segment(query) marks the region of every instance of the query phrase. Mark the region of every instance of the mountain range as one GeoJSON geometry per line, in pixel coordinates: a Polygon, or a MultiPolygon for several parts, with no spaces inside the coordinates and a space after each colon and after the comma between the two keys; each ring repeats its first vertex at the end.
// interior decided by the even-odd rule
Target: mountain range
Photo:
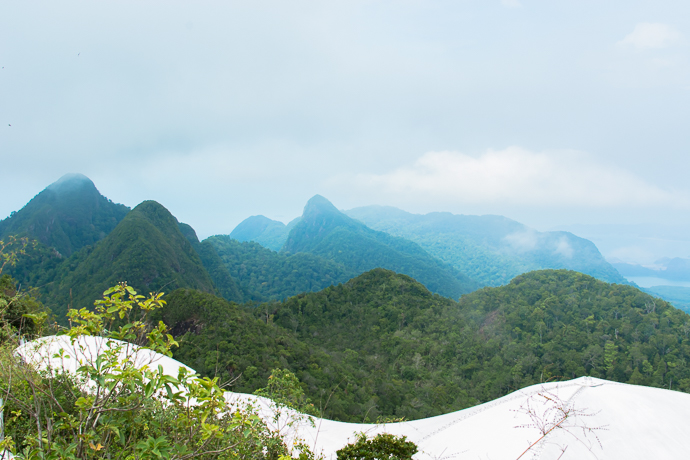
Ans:
{"type": "Polygon", "coordinates": [[[380,417],[419,419],[483,403],[536,383],[587,375],[622,382],[690,391],[689,315],[623,282],[618,272],[603,259],[593,244],[566,232],[539,232],[500,216],[460,216],[444,213],[416,215],[392,208],[369,207],[343,212],[319,194],[308,201],[301,217],[286,226],[255,215],[228,235],[215,235],[200,242],[192,226],[178,221],[162,204],[147,200],[130,210],[103,197],[86,177],[72,174],[49,186],[21,209],[0,223],[1,236],[22,235],[33,240],[16,266],[5,269],[25,288],[34,285],[36,294],[63,324],[67,307],[90,307],[107,287],[125,281],[141,293],[167,291],[167,305],[160,315],[180,344],[174,356],[207,376],[231,383],[236,391],[251,392],[264,386],[273,368],[289,369],[296,374],[309,398],[330,418],[346,421],[375,421],[380,417]]]}
{"type": "Polygon", "coordinates": [[[126,281],[140,291],[170,290],[185,287],[212,293],[237,302],[276,300],[341,283],[369,270],[380,267],[411,276],[433,292],[455,299],[481,287],[505,284],[515,276],[531,270],[547,268],[567,268],[590,274],[608,282],[625,283],[624,279],[601,256],[592,243],[565,232],[538,232],[502,216],[460,216],[447,213],[434,213],[422,216],[387,207],[368,207],[342,212],[319,194],[308,201],[302,216],[285,225],[261,216],[253,216],[238,225],[230,235],[218,235],[199,241],[192,227],[178,221],[160,203],[145,202],[133,209],[114,203],[99,193],[92,181],[81,175],[67,175],[45,189],[20,210],[0,222],[0,237],[15,234],[27,236],[36,241],[24,260],[9,272],[25,286],[37,286],[56,313],[62,314],[68,306],[89,306],[102,288],[116,281],[126,281]]]}

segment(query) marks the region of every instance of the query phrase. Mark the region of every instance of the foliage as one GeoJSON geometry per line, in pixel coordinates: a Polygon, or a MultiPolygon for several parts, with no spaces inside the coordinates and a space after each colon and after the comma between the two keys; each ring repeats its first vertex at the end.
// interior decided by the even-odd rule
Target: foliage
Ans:
{"type": "Polygon", "coordinates": [[[4,240],[0,240],[0,346],[15,337],[25,337],[30,339],[36,337],[40,328],[49,314],[34,297],[26,295],[18,290],[16,282],[7,274],[3,274],[4,270],[12,268],[16,263],[20,255],[24,255],[28,242],[28,238],[18,238],[11,236],[4,240]]]}
{"type": "Polygon", "coordinates": [[[418,450],[417,446],[411,441],[407,441],[405,436],[399,437],[385,433],[379,434],[369,440],[364,433],[360,433],[357,438],[356,442],[347,445],[336,452],[338,460],[409,460],[418,450]]]}
{"type": "Polygon", "coordinates": [[[314,419],[309,415],[315,415],[315,407],[306,396],[296,376],[288,370],[274,369],[268,379],[267,387],[258,390],[253,394],[269,399],[273,416],[268,425],[273,431],[295,447],[300,453],[300,459],[314,458],[305,442],[297,436],[299,425],[306,424],[315,427],[314,419]]]}
{"type": "Polygon", "coordinates": [[[487,215],[483,216],[459,215],[448,213],[431,213],[424,215],[412,214],[392,207],[368,206],[346,211],[348,215],[363,222],[371,228],[414,241],[430,253],[486,286],[499,286],[507,283],[517,275],[538,269],[568,269],[583,272],[604,281],[626,284],[626,280],[602,256],[592,242],[566,232],[537,232],[517,222],[502,216],[487,215]]]}
{"type": "MultiPolygon", "coordinates": [[[[17,358],[7,346],[2,349],[0,388],[7,401],[9,435],[4,445],[20,452],[23,458],[70,459],[107,459],[276,458],[289,452],[277,433],[270,431],[259,417],[248,410],[234,409],[229,411],[223,392],[214,380],[198,377],[181,366],[176,377],[165,374],[161,366],[146,365],[140,368],[134,365],[137,349],[123,340],[144,343],[143,348],[168,355],[175,342],[161,321],[155,326],[150,320],[151,314],[164,305],[160,294],[142,297],[124,283],[107,290],[95,310],[70,310],[69,317],[72,325],[65,333],[77,356],[93,356],[81,362],[74,375],[61,373],[59,368],[50,368],[40,371],[17,358]],[[82,338],[98,334],[104,345],[97,355],[88,352],[90,345],[82,338]]],[[[53,358],[68,358],[63,347],[53,358]]]]}
{"type": "Polygon", "coordinates": [[[353,277],[356,273],[335,262],[308,253],[288,254],[275,252],[265,248],[257,243],[240,242],[227,236],[212,236],[202,243],[212,245],[231,276],[239,282],[248,292],[246,300],[278,300],[304,292],[318,291],[331,285],[346,281],[353,277]]]}
{"type": "Polygon", "coordinates": [[[254,392],[255,395],[265,397],[271,400],[278,405],[298,411],[304,414],[315,414],[315,409],[309,398],[307,398],[296,376],[288,370],[278,369],[273,369],[268,379],[267,387],[258,390],[254,392]]]}
{"type": "Polygon", "coordinates": [[[488,288],[463,296],[458,302],[435,295],[409,277],[378,268],[341,285],[248,309],[190,291],[171,296],[169,306],[179,315],[170,323],[180,328],[178,358],[206,375],[239,378],[234,384],[237,391],[252,392],[265,385],[271,369],[279,367],[297,375],[306,394],[327,418],[353,422],[374,421],[382,416],[417,419],[454,411],[498,398],[520,388],[550,380],[568,379],[586,375],[618,381],[690,391],[690,316],[630,286],[611,285],[579,273],[562,270],[546,270],[520,275],[507,286],[488,288]]]}
{"type": "Polygon", "coordinates": [[[190,287],[208,292],[216,292],[214,284],[193,247],[180,231],[177,220],[161,205],[152,201],[145,201],[132,210],[109,235],[96,245],[83,248],[57,267],[53,282],[42,289],[45,298],[50,300],[49,306],[56,314],[59,320],[63,320],[68,305],[78,308],[90,306],[91,300],[120,280],[126,280],[131,287],[148,292],[181,287],[190,287]]]}

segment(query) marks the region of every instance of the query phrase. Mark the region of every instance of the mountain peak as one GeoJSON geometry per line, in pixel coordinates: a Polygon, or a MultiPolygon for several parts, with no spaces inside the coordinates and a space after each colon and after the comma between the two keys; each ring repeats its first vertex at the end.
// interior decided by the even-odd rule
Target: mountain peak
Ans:
{"type": "Polygon", "coordinates": [[[322,196],[317,194],[310,199],[305,206],[303,213],[303,217],[313,213],[323,214],[324,213],[336,213],[341,214],[339,210],[327,199],[322,196]]]}
{"type": "Polygon", "coordinates": [[[46,188],[58,193],[73,191],[79,189],[90,188],[96,190],[95,184],[85,175],[77,173],[70,173],[64,175],[46,188]]]}

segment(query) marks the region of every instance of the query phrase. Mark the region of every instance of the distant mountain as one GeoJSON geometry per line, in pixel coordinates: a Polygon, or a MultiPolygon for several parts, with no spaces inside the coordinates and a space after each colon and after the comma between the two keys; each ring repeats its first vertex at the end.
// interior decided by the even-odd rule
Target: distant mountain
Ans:
{"type": "Polygon", "coordinates": [[[483,216],[459,215],[438,212],[421,215],[409,213],[393,207],[368,206],[345,211],[347,215],[362,222],[371,228],[413,241],[430,253],[486,286],[497,286],[505,284],[519,274],[540,269],[568,269],[585,273],[607,282],[626,284],[626,280],[605,260],[592,242],[567,232],[538,232],[520,223],[502,216],[487,215],[483,216]]]}
{"type": "Polygon", "coordinates": [[[76,253],[58,267],[54,282],[48,287],[50,295],[45,296],[45,301],[59,317],[63,317],[69,304],[76,308],[92,306],[94,300],[100,298],[105,289],[124,280],[142,294],[160,290],[168,292],[185,287],[216,294],[216,289],[199,256],[179,228],[177,220],[166,208],[154,201],[145,201],[128,213],[112,232],[96,245],[87,247],[76,253]]]}
{"type": "Polygon", "coordinates": [[[299,222],[299,218],[293,220],[286,225],[281,222],[272,220],[262,215],[258,215],[249,217],[243,221],[230,233],[230,237],[241,242],[256,242],[267,248],[277,251],[281,249],[284,244],[291,229],[299,222]]]}
{"type": "Polygon", "coordinates": [[[68,174],[46,188],[21,209],[0,222],[0,239],[10,235],[19,234],[37,240],[47,247],[52,247],[63,256],[69,256],[83,247],[98,242],[111,232],[129,211],[129,207],[114,203],[100,194],[91,180],[80,174],[68,174]]]}
{"type": "Polygon", "coordinates": [[[677,257],[673,258],[661,258],[651,265],[646,265],[632,264],[621,262],[612,262],[612,264],[624,277],[651,277],[660,278],[673,281],[690,281],[690,259],[677,257]]]}
{"type": "Polygon", "coordinates": [[[372,229],[339,211],[324,197],[316,195],[306,205],[301,219],[290,232],[282,251],[288,253],[311,253],[336,262],[357,273],[361,273],[379,267],[384,268],[413,277],[432,291],[451,298],[456,298],[477,288],[479,284],[455,268],[434,257],[417,244],[409,240],[372,229]]]}
{"type": "Polygon", "coordinates": [[[343,265],[309,253],[288,254],[272,251],[255,242],[240,242],[226,235],[208,237],[202,244],[207,244],[213,248],[232,278],[236,280],[245,292],[245,300],[265,301],[270,300],[280,300],[300,293],[317,291],[334,284],[345,282],[357,274],[343,265]]]}

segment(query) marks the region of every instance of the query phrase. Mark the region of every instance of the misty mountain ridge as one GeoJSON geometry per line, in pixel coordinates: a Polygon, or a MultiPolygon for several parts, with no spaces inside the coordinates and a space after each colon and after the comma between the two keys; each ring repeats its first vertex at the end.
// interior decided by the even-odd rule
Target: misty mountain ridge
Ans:
{"type": "Polygon", "coordinates": [[[260,244],[265,247],[275,251],[280,251],[288,237],[289,231],[300,221],[299,217],[286,224],[273,220],[261,215],[248,217],[234,228],[229,236],[241,242],[255,242],[260,244]]]}
{"type": "Polygon", "coordinates": [[[63,256],[67,257],[85,246],[93,244],[105,238],[125,216],[130,211],[127,206],[114,203],[101,194],[90,179],[80,174],[67,174],[47,187],[32,199],[21,209],[0,222],[0,239],[13,235],[26,236],[56,250],[63,256]]]}
{"type": "MultiPolygon", "coordinates": [[[[368,206],[340,212],[363,223],[368,227],[415,242],[429,254],[449,264],[483,286],[496,286],[505,284],[516,275],[539,269],[564,268],[579,271],[593,276],[604,281],[626,284],[626,280],[602,256],[594,244],[565,231],[539,232],[504,216],[490,215],[457,215],[447,212],[436,212],[423,215],[414,214],[389,206],[368,206]]],[[[271,249],[276,250],[281,242],[275,238],[280,234],[287,245],[288,233],[283,223],[271,220],[263,216],[252,216],[238,225],[238,232],[245,241],[261,242],[269,233],[273,239],[271,249]],[[259,218],[262,226],[255,225],[259,218]],[[279,233],[272,229],[281,229],[279,233]]],[[[291,225],[298,223],[299,218],[292,221],[291,225]]]]}
{"type": "Polygon", "coordinates": [[[446,212],[435,212],[423,215],[409,213],[396,208],[385,206],[368,206],[348,210],[346,214],[361,221],[372,228],[414,241],[433,255],[443,260],[486,286],[504,285],[517,275],[535,270],[564,268],[585,273],[607,282],[626,284],[626,280],[606,261],[592,242],[567,232],[540,232],[503,216],[487,215],[482,216],[458,215],[446,212]]]}
{"type": "Polygon", "coordinates": [[[375,230],[341,212],[329,200],[317,194],[306,203],[301,219],[292,229],[281,251],[289,254],[300,253],[311,253],[341,264],[359,274],[375,268],[384,268],[413,277],[433,292],[452,298],[457,298],[478,288],[479,284],[460,271],[431,255],[416,243],[387,233],[375,230]]]}

